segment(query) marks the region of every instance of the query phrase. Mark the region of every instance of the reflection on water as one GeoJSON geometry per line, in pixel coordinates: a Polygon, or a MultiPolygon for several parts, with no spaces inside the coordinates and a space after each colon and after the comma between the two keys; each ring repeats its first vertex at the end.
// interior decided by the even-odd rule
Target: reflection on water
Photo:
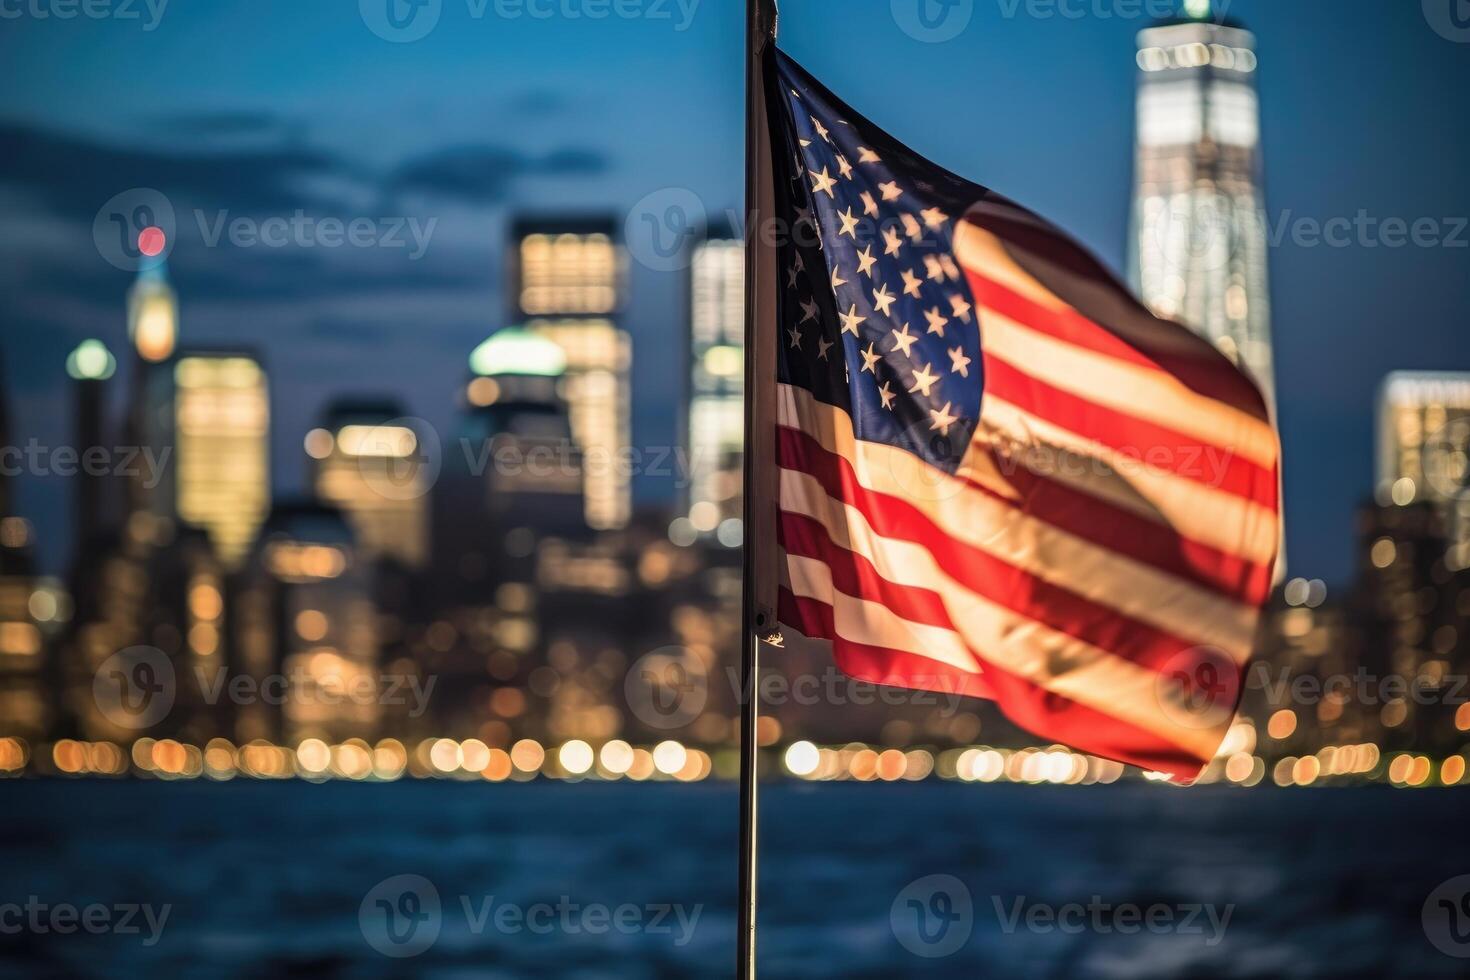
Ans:
{"type": "MultiPolygon", "coordinates": [[[[643,977],[726,974],[733,955],[735,797],[733,785],[399,784],[13,782],[0,786],[6,817],[0,879],[0,970],[5,975],[427,977],[547,975],[643,977]]],[[[769,976],[893,977],[899,975],[1172,977],[1457,975],[1466,963],[1435,950],[1420,918],[1427,899],[1441,881],[1470,871],[1470,851],[1457,792],[1175,790],[1136,784],[1058,789],[924,783],[908,785],[780,785],[763,791],[762,965],[769,976]]]]}

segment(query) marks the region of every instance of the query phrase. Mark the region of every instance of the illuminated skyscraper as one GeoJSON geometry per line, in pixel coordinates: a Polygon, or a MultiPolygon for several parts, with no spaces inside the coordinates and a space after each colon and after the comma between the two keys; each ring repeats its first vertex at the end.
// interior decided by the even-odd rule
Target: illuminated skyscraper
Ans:
{"type": "Polygon", "coordinates": [[[314,482],[317,498],[341,509],[351,524],[364,558],[390,557],[412,568],[423,567],[428,551],[428,501],[433,463],[414,428],[404,419],[401,407],[394,403],[343,400],[328,407],[324,426],[307,433],[306,450],[316,462],[314,482]]]}
{"type": "Polygon", "coordinates": [[[569,419],[569,408],[562,395],[567,383],[568,361],[561,347],[544,336],[516,326],[499,330],[473,351],[470,358],[471,378],[464,393],[468,408],[462,436],[484,472],[476,476],[477,509],[489,517],[494,538],[520,529],[540,537],[549,535],[574,536],[586,529],[582,459],[569,419]]]}
{"type": "Polygon", "coordinates": [[[1132,282],[1145,303],[1158,314],[1185,323],[1251,372],[1274,405],[1267,243],[1254,35],[1235,22],[1212,14],[1210,0],[1184,0],[1184,15],[1139,33],[1136,173],[1130,260],[1132,282]]]}
{"type": "Polygon", "coordinates": [[[172,460],[174,512],[179,519],[205,529],[222,561],[230,568],[237,566],[250,547],[270,505],[269,470],[269,401],[265,372],[253,355],[243,352],[184,351],[171,365],[172,371],[152,374],[150,382],[162,388],[149,403],[171,402],[163,420],[171,429],[172,460]]]}
{"type": "Polygon", "coordinates": [[[525,321],[526,329],[554,341],[566,354],[565,392],[573,434],[587,461],[583,473],[587,524],[600,530],[626,526],[632,507],[630,474],[626,459],[631,439],[631,340],[615,319],[623,298],[624,254],[614,239],[614,220],[539,220],[519,220],[512,229],[512,319],[525,321]]]}
{"type": "Polygon", "coordinates": [[[1470,373],[1430,372],[1394,372],[1385,379],[1379,398],[1377,497],[1380,504],[1403,506],[1418,502],[1429,502],[1443,515],[1451,547],[1448,558],[1456,569],[1470,567],[1470,373]]]}
{"type": "Polygon", "coordinates": [[[560,345],[524,327],[502,327],[471,352],[453,452],[446,451],[443,477],[436,488],[435,539],[436,597],[446,608],[445,619],[477,654],[466,658],[462,649],[430,644],[415,655],[423,670],[441,678],[436,715],[451,730],[477,730],[493,744],[506,744],[512,721],[517,732],[534,734],[526,686],[528,675],[538,667],[545,667],[544,631],[554,623],[587,622],[606,628],[600,617],[545,607],[544,595],[564,584],[566,570],[556,558],[585,544],[591,536],[585,514],[581,457],[573,437],[565,398],[567,358],[560,345]]]}
{"type": "MultiPolygon", "coordinates": [[[[116,361],[101,340],[89,339],[80,343],[66,359],[67,374],[73,379],[76,396],[75,443],[79,456],[84,459],[90,453],[103,451],[103,406],[106,382],[115,373],[116,361]]],[[[106,522],[108,477],[91,466],[81,466],[74,480],[73,524],[74,548],[82,561],[90,560],[90,552],[106,522]]]]}
{"type": "MultiPolygon", "coordinates": [[[[1361,539],[1359,574],[1359,601],[1373,657],[1365,666],[1371,676],[1402,678],[1408,684],[1396,692],[1380,688],[1383,701],[1378,713],[1390,747],[1425,751],[1457,751],[1463,744],[1463,730],[1457,731],[1452,717],[1463,696],[1456,679],[1464,676],[1470,657],[1470,574],[1452,564],[1453,549],[1447,549],[1445,511],[1425,498],[1413,503],[1362,507],[1358,522],[1361,539]]],[[[1406,485],[1395,483],[1403,497],[1406,485]]]]}
{"type": "MultiPolygon", "coordinates": [[[[37,740],[49,732],[54,706],[47,690],[51,679],[53,635],[69,616],[69,598],[59,584],[37,576],[33,558],[34,532],[30,523],[12,512],[11,474],[0,469],[0,737],[0,771],[12,771],[24,763],[23,739],[37,740]]],[[[12,445],[3,396],[0,392],[0,445],[12,445]]]]}
{"type": "Polygon", "coordinates": [[[375,736],[382,710],[379,688],[378,639],[371,570],[355,548],[351,525],[337,509],[309,503],[290,503],[274,506],[244,569],[235,617],[239,670],[261,682],[276,674],[285,678],[285,691],[278,707],[262,700],[241,706],[236,719],[236,736],[241,742],[264,737],[295,745],[310,737],[330,742],[375,736]]]}
{"type": "Polygon", "coordinates": [[[41,592],[32,559],[33,532],[28,522],[17,516],[0,516],[0,735],[17,735],[35,739],[46,731],[49,712],[44,690],[46,663],[46,645],[37,613],[38,601],[55,603],[55,594],[41,592]]]}
{"type": "Polygon", "coordinates": [[[167,266],[162,256],[145,260],[128,294],[128,324],[129,336],[139,357],[144,361],[154,363],[163,361],[171,355],[177,342],[178,330],[177,298],[167,279],[167,266]]]}
{"type": "MultiPolygon", "coordinates": [[[[46,667],[46,645],[38,613],[47,612],[46,618],[55,618],[57,593],[44,593],[39,589],[32,554],[34,534],[28,521],[12,513],[11,474],[0,468],[0,735],[36,739],[47,732],[49,717],[48,704],[44,692],[46,667]],[[39,608],[49,602],[50,609],[39,608]]],[[[0,739],[0,770],[14,770],[24,761],[22,743],[8,737],[0,739]]],[[[0,445],[14,445],[8,426],[4,393],[0,391],[0,445]]]]}
{"type": "Polygon", "coordinates": [[[696,531],[706,534],[718,531],[727,544],[739,544],[738,524],[742,503],[742,461],[744,437],[743,371],[744,247],[739,238],[713,236],[695,245],[690,270],[690,344],[691,370],[687,428],[688,450],[688,518],[696,531]]]}

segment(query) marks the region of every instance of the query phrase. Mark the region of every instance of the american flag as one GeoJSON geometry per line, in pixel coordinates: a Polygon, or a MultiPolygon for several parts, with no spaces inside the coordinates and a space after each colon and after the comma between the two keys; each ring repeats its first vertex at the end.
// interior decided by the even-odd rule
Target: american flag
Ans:
{"type": "Polygon", "coordinates": [[[1271,592],[1278,541],[1278,440],[1259,389],[1213,346],[1178,324],[1153,317],[1075,241],[1034,214],[917,156],[849,108],[779,51],[766,84],[781,240],[776,444],[781,623],[829,642],[843,671],[875,683],[992,698],[1012,721],[1045,739],[1191,781],[1215,755],[1233,717],[1261,606],[1271,592]]]}

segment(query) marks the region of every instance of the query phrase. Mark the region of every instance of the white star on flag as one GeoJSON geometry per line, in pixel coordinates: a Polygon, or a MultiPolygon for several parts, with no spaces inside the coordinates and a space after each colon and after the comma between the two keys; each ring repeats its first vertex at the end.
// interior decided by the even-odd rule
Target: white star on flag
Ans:
{"type": "Polygon", "coordinates": [[[888,286],[885,284],[874,290],[874,305],[876,310],[881,314],[885,316],[890,315],[891,308],[896,300],[897,297],[888,292],[888,286]]]}
{"type": "Polygon", "coordinates": [[[892,331],[894,339],[894,351],[902,350],[905,356],[909,356],[910,350],[914,344],[918,342],[918,338],[909,333],[909,323],[904,323],[901,329],[892,331]]]}
{"type": "Polygon", "coordinates": [[[962,347],[957,347],[947,351],[952,361],[951,373],[958,373],[963,377],[968,377],[968,366],[972,363],[972,359],[965,355],[962,347]]]}
{"type": "Polygon", "coordinates": [[[931,388],[938,382],[939,376],[932,373],[932,365],[925,364],[924,368],[914,373],[914,386],[908,390],[912,392],[920,392],[925,398],[929,397],[931,388]]]}
{"type": "Polygon", "coordinates": [[[929,410],[932,419],[931,426],[931,431],[939,431],[943,436],[947,436],[949,428],[955,424],[959,419],[950,413],[952,402],[946,402],[942,409],[936,410],[929,410]]]}

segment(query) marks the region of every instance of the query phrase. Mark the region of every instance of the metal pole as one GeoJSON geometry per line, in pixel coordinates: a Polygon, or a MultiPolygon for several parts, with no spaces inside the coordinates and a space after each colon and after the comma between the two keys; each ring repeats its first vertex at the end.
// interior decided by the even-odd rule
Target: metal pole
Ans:
{"type": "Polygon", "coordinates": [[[750,980],[756,977],[755,940],[757,909],[757,757],[756,734],[758,715],[755,685],[758,673],[759,649],[760,640],[753,631],[745,630],[744,635],[741,677],[741,695],[742,699],[740,731],[741,748],[740,793],[740,877],[738,923],[738,977],[750,980]]]}
{"type": "Polygon", "coordinates": [[[761,232],[773,205],[770,151],[764,100],[764,48],[775,37],[775,6],[773,0],[747,0],[745,31],[746,67],[745,372],[744,547],[740,690],[740,851],[737,953],[737,978],[752,980],[756,975],[756,945],[758,861],[757,748],[759,654],[761,641],[775,632],[774,491],[775,353],[775,256],[761,232]]]}

